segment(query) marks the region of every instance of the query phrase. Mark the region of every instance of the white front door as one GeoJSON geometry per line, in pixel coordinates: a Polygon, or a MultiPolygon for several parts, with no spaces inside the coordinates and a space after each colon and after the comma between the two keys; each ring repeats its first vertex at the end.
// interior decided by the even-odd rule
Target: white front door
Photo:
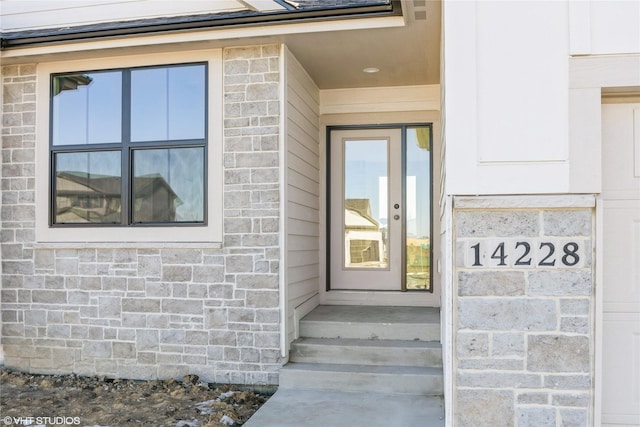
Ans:
{"type": "Polygon", "coordinates": [[[335,129],[331,131],[330,146],[330,209],[328,217],[329,227],[329,277],[331,290],[382,291],[431,290],[430,262],[431,258],[430,240],[431,180],[430,126],[402,126],[393,128],[335,129]]]}
{"type": "Polygon", "coordinates": [[[603,179],[603,252],[604,256],[603,277],[603,309],[602,424],[608,426],[640,426],[640,104],[605,104],[602,109],[603,179]]]}

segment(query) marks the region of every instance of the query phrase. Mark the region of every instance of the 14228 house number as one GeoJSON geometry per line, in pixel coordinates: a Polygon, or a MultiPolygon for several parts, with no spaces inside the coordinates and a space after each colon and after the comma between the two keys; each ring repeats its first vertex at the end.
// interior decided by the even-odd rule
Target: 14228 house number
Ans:
{"type": "Polygon", "coordinates": [[[582,242],[574,240],[558,240],[514,239],[512,240],[494,240],[470,242],[466,245],[467,249],[464,263],[466,267],[501,267],[524,268],[566,268],[583,266],[585,256],[582,242]]]}

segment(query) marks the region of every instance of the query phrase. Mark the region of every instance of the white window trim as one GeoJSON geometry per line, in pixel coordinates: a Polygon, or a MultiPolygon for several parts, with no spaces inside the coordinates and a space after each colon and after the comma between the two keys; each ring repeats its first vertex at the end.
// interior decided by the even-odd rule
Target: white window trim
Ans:
{"type": "Polygon", "coordinates": [[[38,64],[37,77],[35,190],[36,196],[35,236],[38,243],[97,242],[168,242],[221,243],[223,222],[223,78],[222,51],[219,49],[116,57],[98,59],[45,63],[38,64]],[[49,227],[49,180],[50,176],[49,165],[50,75],[54,73],[134,67],[141,66],[178,64],[191,62],[208,62],[208,141],[207,226],[117,227],[49,227]]]}

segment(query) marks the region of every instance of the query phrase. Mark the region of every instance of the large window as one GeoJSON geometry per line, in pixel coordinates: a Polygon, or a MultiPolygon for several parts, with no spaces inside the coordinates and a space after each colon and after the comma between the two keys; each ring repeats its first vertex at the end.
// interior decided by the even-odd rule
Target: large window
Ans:
{"type": "Polygon", "coordinates": [[[197,63],[157,67],[130,68],[104,71],[52,74],[51,79],[50,161],[51,166],[50,189],[50,224],[56,226],[207,225],[207,64],[197,63]]]}

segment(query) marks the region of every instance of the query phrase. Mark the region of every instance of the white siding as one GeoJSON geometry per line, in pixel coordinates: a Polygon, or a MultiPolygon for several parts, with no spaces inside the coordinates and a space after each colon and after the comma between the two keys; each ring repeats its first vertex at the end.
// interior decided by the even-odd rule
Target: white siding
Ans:
{"type": "Polygon", "coordinates": [[[0,0],[0,31],[13,31],[46,28],[55,28],[107,22],[170,16],[190,15],[221,12],[245,9],[237,0],[185,0],[175,1],[153,0],[83,0],[47,1],[0,0]]]}
{"type": "Polygon", "coordinates": [[[640,52],[640,2],[625,0],[583,0],[569,2],[571,54],[575,55],[598,54],[611,54],[634,53],[640,52]]]}
{"type": "Polygon", "coordinates": [[[295,327],[294,310],[319,293],[320,225],[320,164],[319,141],[319,90],[303,68],[288,50],[285,57],[286,69],[285,107],[286,139],[285,169],[286,173],[286,191],[285,230],[287,238],[286,249],[286,279],[287,346],[295,337],[295,327]]]}
{"type": "Polygon", "coordinates": [[[568,8],[564,2],[521,1],[517,2],[443,2],[444,49],[443,83],[445,87],[447,158],[447,194],[494,194],[561,193],[569,190],[569,120],[568,71],[569,63],[568,8]],[[505,181],[504,176],[514,177],[505,181]]]}

